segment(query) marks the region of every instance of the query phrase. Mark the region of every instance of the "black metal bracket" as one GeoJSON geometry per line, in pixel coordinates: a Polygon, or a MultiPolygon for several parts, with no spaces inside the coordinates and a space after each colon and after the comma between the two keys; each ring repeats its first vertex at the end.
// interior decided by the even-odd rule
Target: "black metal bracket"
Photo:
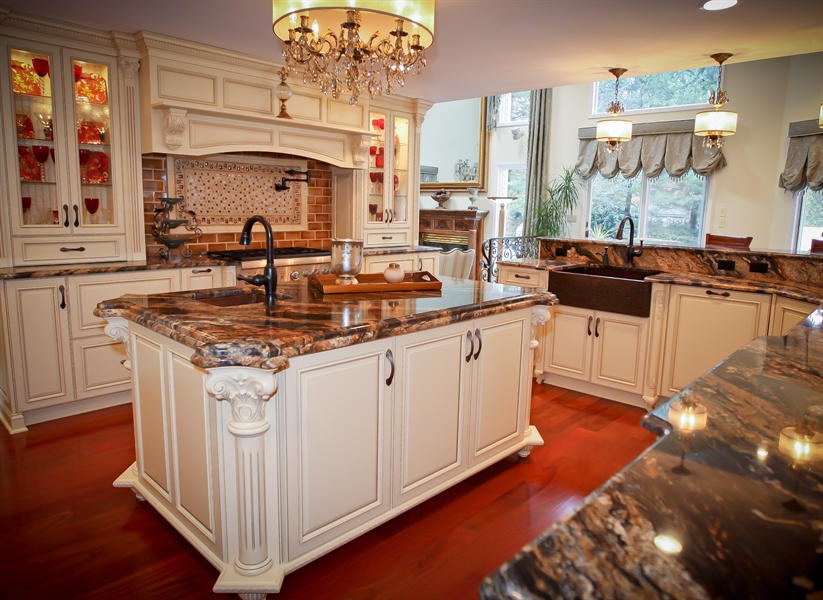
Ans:
{"type": "Polygon", "coordinates": [[[289,190],[288,182],[301,182],[309,183],[311,182],[310,171],[302,172],[291,169],[287,169],[285,173],[292,176],[305,176],[305,179],[291,178],[282,178],[280,184],[275,183],[275,191],[279,192],[289,190]]]}

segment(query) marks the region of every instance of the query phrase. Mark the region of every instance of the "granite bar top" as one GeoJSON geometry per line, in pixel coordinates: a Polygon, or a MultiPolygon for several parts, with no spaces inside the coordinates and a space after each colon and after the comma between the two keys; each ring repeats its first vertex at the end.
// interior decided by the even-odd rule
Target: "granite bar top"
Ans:
{"type": "Polygon", "coordinates": [[[290,357],[333,349],[538,305],[551,305],[557,301],[551,293],[511,286],[442,277],[442,290],[431,291],[343,294],[323,294],[305,282],[278,285],[276,306],[268,307],[262,302],[231,306],[217,306],[207,301],[234,296],[252,297],[249,288],[228,288],[150,295],[130,295],[100,303],[94,313],[99,317],[119,316],[149,328],[194,349],[191,362],[204,368],[228,366],[250,366],[274,370],[286,369],[290,357]]]}
{"type": "Polygon", "coordinates": [[[11,279],[54,277],[148,270],[218,266],[222,266],[230,263],[224,260],[218,260],[205,257],[191,257],[193,258],[164,261],[158,258],[150,258],[145,261],[89,263],[67,264],[24,267],[0,268],[0,280],[11,279]]]}
{"type": "Polygon", "coordinates": [[[798,462],[777,448],[782,428],[797,426],[806,416],[814,431],[823,431],[823,309],[819,309],[783,337],[756,338],[645,418],[643,425],[662,437],[639,458],[584,500],[583,504],[522,550],[481,584],[480,598],[786,598],[819,598],[823,596],[823,462],[798,462]],[[708,427],[692,433],[677,433],[667,421],[670,402],[687,398],[708,408],[708,427]],[[666,554],[654,544],[657,535],[667,535],[682,544],[681,552],[666,554]]]}

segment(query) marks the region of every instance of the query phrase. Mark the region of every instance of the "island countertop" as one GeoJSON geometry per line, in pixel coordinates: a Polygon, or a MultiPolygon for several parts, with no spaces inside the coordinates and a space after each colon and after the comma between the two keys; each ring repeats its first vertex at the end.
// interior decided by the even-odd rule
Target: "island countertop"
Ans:
{"type": "Polygon", "coordinates": [[[663,436],[634,462],[592,494],[574,512],[561,520],[482,583],[481,598],[819,598],[823,587],[823,462],[798,461],[778,448],[782,429],[797,426],[806,417],[815,431],[823,431],[823,309],[819,309],[783,337],[758,337],[643,419],[645,427],[663,436]],[[708,425],[702,430],[686,434],[674,432],[667,420],[670,403],[687,397],[708,409],[708,425]],[[654,544],[657,535],[668,535],[682,544],[681,552],[667,555],[654,544]]]}
{"type": "Polygon", "coordinates": [[[557,302],[551,293],[477,281],[458,280],[442,277],[443,285],[440,291],[344,294],[324,294],[304,283],[278,285],[276,305],[270,308],[259,302],[230,306],[212,304],[228,297],[250,294],[249,288],[224,288],[151,295],[129,295],[100,303],[94,313],[101,317],[121,317],[149,328],[193,349],[192,363],[204,368],[231,366],[249,366],[278,371],[287,368],[290,357],[333,349],[538,305],[550,305],[557,302]]]}

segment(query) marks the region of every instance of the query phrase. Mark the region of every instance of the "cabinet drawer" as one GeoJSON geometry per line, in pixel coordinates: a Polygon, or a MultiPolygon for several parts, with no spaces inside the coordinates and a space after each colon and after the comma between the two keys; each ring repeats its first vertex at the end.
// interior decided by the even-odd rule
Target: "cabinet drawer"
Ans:
{"type": "Polygon", "coordinates": [[[198,290],[222,287],[222,267],[216,266],[203,266],[199,267],[181,269],[181,289],[186,291],[191,290],[198,290]]]}
{"type": "Polygon", "coordinates": [[[415,271],[418,263],[416,254],[395,254],[367,258],[366,273],[382,273],[391,263],[396,263],[406,272],[415,271]]]}
{"type": "Polygon", "coordinates": [[[69,278],[72,338],[84,337],[102,334],[106,324],[105,320],[95,316],[93,312],[99,302],[120,297],[125,294],[148,294],[172,292],[180,289],[178,268],[146,271],[77,276],[69,278]]]}
{"type": "Polygon", "coordinates": [[[410,232],[407,230],[396,230],[386,229],[382,230],[367,231],[365,235],[366,237],[366,247],[406,246],[410,244],[410,232]]]}
{"type": "Polygon", "coordinates": [[[16,265],[91,262],[98,262],[120,260],[125,259],[125,240],[123,236],[84,238],[78,237],[60,241],[53,238],[38,238],[14,239],[14,260],[16,265]]]}
{"type": "Polygon", "coordinates": [[[548,284],[548,274],[544,271],[531,268],[521,268],[501,266],[498,273],[498,283],[517,286],[547,288],[548,284]]]}
{"type": "Polygon", "coordinates": [[[103,335],[72,341],[72,348],[76,393],[77,399],[84,399],[127,390],[131,388],[131,374],[121,362],[128,358],[124,345],[103,335]]]}

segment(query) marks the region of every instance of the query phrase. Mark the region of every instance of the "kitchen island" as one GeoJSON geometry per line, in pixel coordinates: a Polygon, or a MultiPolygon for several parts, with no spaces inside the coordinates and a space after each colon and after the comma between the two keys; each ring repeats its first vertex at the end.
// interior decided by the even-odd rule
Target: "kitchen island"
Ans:
{"type": "Polygon", "coordinates": [[[525,548],[482,583],[480,596],[485,599],[509,598],[816,598],[823,589],[821,533],[823,529],[823,320],[823,309],[818,309],[783,337],[763,337],[753,340],[646,417],[642,424],[662,437],[640,457],[585,500],[583,504],[525,548]],[[706,407],[707,422],[695,426],[677,419],[671,404],[684,401],[706,407]]]}
{"type": "Polygon", "coordinates": [[[555,300],[551,294],[516,287],[445,279],[441,291],[324,295],[304,284],[279,286],[277,305],[268,306],[247,289],[233,288],[127,297],[100,303],[95,314],[108,319],[107,334],[126,344],[133,375],[136,460],[114,484],[130,488],[150,503],[221,572],[213,590],[257,599],[280,589],[284,575],[514,452],[524,456],[543,439],[529,423],[531,364],[537,326],[548,318],[548,308],[555,300]]]}

